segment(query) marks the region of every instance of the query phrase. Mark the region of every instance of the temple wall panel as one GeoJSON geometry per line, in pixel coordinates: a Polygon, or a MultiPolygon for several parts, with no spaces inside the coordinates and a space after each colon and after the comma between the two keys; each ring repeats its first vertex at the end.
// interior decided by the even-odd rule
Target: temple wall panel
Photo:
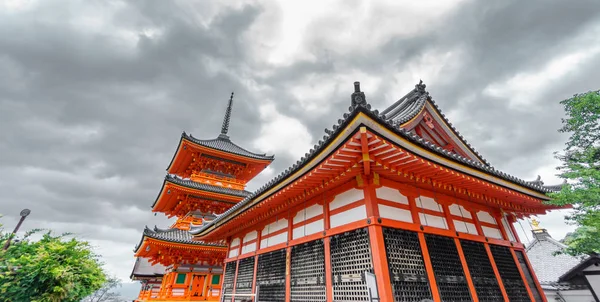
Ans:
{"type": "Polygon", "coordinates": [[[445,218],[440,216],[421,213],[419,213],[420,223],[425,226],[429,226],[444,229],[449,229],[447,222],[445,218]]]}
{"type": "Polygon", "coordinates": [[[453,215],[454,215],[465,218],[472,219],[472,214],[461,205],[455,204],[453,204],[449,206],[450,213],[453,215]]]}
{"type": "Polygon", "coordinates": [[[299,223],[312,218],[323,214],[323,209],[322,205],[316,204],[313,205],[305,208],[300,209],[296,214],[294,217],[293,222],[295,224],[299,223]]]}
{"type": "Polygon", "coordinates": [[[397,203],[408,205],[409,203],[407,197],[400,193],[399,190],[392,188],[383,186],[376,189],[376,194],[378,198],[391,201],[397,203]]]}
{"type": "Polygon", "coordinates": [[[256,242],[254,242],[252,243],[243,245],[242,250],[242,254],[249,253],[247,252],[252,252],[256,250],[256,242]]]}
{"type": "Polygon", "coordinates": [[[488,226],[483,226],[481,227],[483,231],[485,236],[487,237],[499,239],[503,239],[502,234],[500,230],[496,228],[486,227],[488,226]]]}
{"type": "Polygon", "coordinates": [[[273,246],[282,243],[286,242],[288,238],[288,232],[286,231],[272,236],[270,236],[261,240],[260,244],[261,248],[265,248],[273,246]]]}
{"type": "Polygon", "coordinates": [[[496,224],[496,221],[492,215],[490,215],[490,213],[483,211],[478,211],[477,213],[477,217],[479,220],[479,221],[488,223],[492,224],[496,224]]]}
{"type": "Polygon", "coordinates": [[[320,232],[324,231],[324,221],[323,219],[319,219],[319,220],[296,227],[293,230],[293,239],[298,239],[308,235],[314,234],[320,232]]]}
{"type": "Polygon", "coordinates": [[[465,233],[476,235],[478,234],[477,231],[475,224],[458,220],[453,220],[454,226],[456,230],[456,231],[460,232],[465,233]]]}
{"type": "Polygon", "coordinates": [[[416,198],[415,202],[417,207],[420,208],[426,209],[439,212],[443,212],[442,206],[438,203],[432,198],[424,196],[419,196],[421,197],[416,198]]]}
{"type": "Polygon", "coordinates": [[[381,217],[405,222],[413,223],[412,215],[410,210],[394,207],[381,204],[378,205],[379,212],[381,217]]]}
{"type": "Polygon", "coordinates": [[[228,254],[229,259],[230,258],[238,256],[239,252],[239,249],[237,247],[230,249],[230,250],[228,254]]]}
{"type": "Polygon", "coordinates": [[[332,228],[340,226],[351,223],[355,221],[361,220],[367,218],[367,214],[365,205],[364,204],[347,210],[340,213],[335,214],[330,217],[330,225],[332,228]]]}
{"type": "Polygon", "coordinates": [[[330,211],[353,203],[354,202],[364,199],[364,192],[363,190],[355,189],[351,189],[347,191],[342,193],[335,196],[334,200],[330,202],[329,207],[330,211]]]}

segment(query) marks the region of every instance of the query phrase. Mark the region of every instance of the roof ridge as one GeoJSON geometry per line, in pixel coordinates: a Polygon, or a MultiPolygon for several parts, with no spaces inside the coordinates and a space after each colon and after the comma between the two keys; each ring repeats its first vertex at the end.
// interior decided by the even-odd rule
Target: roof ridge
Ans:
{"type": "MultiPolygon", "coordinates": [[[[363,112],[383,125],[388,127],[399,135],[404,137],[420,146],[463,164],[476,168],[482,171],[499,177],[519,185],[541,192],[548,193],[549,191],[542,187],[532,185],[518,178],[498,170],[488,164],[481,163],[451,152],[429,142],[420,137],[401,128],[395,127],[395,123],[377,110],[371,110],[371,105],[367,103],[364,93],[360,92],[360,84],[355,81],[355,90],[353,94],[352,102],[348,113],[344,113],[342,119],[338,119],[337,123],[332,126],[332,130],[325,128],[325,135],[309,151],[292,165],[283,171],[239,202],[218,216],[213,220],[194,230],[188,231],[193,235],[199,234],[210,226],[225,218],[231,213],[244,206],[257,196],[265,192],[270,188],[289,176],[303,166],[325,146],[331,138],[337,136],[342,129],[344,124],[350,122],[359,112],[363,112]],[[359,100],[355,100],[356,95],[363,98],[359,100]]],[[[424,89],[425,85],[421,82],[416,86],[423,87],[418,89],[424,89]]]]}

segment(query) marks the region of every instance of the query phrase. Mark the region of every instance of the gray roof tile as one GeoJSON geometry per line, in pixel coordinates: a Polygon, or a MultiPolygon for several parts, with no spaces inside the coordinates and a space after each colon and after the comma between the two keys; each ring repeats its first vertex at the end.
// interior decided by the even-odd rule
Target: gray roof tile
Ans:
{"type": "Polygon", "coordinates": [[[234,154],[250,158],[263,160],[267,160],[272,161],[274,158],[274,156],[268,156],[265,154],[260,154],[251,152],[235,144],[230,140],[228,136],[221,134],[217,138],[213,139],[205,140],[198,139],[194,137],[183,132],[182,135],[182,139],[186,139],[196,144],[209,148],[234,154]]]}
{"type": "MultiPolygon", "coordinates": [[[[215,223],[227,218],[232,213],[249,203],[255,198],[274,186],[309,162],[315,156],[320,153],[325,146],[344,129],[344,126],[350,123],[355,116],[362,112],[376,121],[385,126],[391,131],[411,141],[444,157],[448,158],[476,169],[541,193],[549,193],[551,190],[542,186],[530,183],[518,178],[505,173],[496,169],[490,165],[477,162],[448,151],[435,145],[426,143],[424,139],[414,134],[396,126],[397,124],[390,118],[386,117],[385,111],[381,114],[375,110],[371,110],[371,105],[363,102],[349,107],[349,114],[345,114],[343,119],[338,119],[337,123],[332,126],[333,130],[325,129],[326,135],[323,136],[323,141],[290,167],[252,193],[219,216],[214,221],[189,231],[196,236],[215,223]]],[[[425,88],[416,87],[417,91],[425,88]]]]}

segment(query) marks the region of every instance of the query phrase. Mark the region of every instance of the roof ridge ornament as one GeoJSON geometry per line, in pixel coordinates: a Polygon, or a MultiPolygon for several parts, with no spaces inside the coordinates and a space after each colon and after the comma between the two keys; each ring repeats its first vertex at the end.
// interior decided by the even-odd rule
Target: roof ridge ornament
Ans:
{"type": "Polygon", "coordinates": [[[426,89],[425,91],[426,86],[423,82],[421,78],[419,82],[419,83],[415,85],[415,90],[422,93],[426,93],[426,89]]]}
{"type": "Polygon", "coordinates": [[[364,92],[360,92],[360,82],[356,81],[355,83],[354,81],[354,91],[351,96],[351,103],[352,107],[362,106],[366,106],[367,105],[366,98],[364,92]]]}
{"type": "Polygon", "coordinates": [[[228,103],[225,114],[222,126],[221,133],[218,138],[229,139],[229,137],[227,134],[228,132],[231,115],[232,107],[234,92],[232,92],[229,100],[228,103]]]}

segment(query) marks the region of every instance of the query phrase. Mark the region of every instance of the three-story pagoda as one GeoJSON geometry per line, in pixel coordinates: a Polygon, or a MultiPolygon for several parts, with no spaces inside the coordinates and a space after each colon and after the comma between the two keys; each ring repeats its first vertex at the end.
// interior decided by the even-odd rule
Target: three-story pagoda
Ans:
{"type": "Polygon", "coordinates": [[[221,132],[217,138],[208,140],[198,139],[184,132],[169,167],[161,189],[152,207],[152,211],[162,213],[169,217],[177,217],[176,222],[169,228],[145,228],[140,242],[136,247],[134,256],[138,257],[132,275],[132,279],[142,281],[142,287],[138,300],[144,301],[155,300],[177,300],[190,301],[219,299],[223,261],[226,256],[227,247],[224,240],[194,241],[188,231],[191,226],[202,226],[251,194],[245,190],[246,183],[268,166],[274,157],[251,152],[233,143],[228,136],[228,132],[233,102],[233,92],[226,110],[221,132]]]}

